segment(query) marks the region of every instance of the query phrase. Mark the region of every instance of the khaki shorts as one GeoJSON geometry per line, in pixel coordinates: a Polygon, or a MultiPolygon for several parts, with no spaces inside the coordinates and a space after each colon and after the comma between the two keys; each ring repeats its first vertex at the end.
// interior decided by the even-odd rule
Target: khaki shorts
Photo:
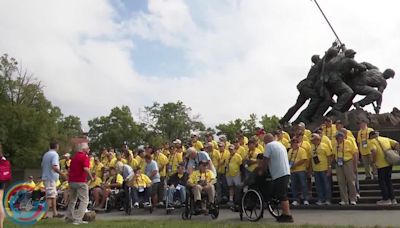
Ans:
{"type": "Polygon", "coordinates": [[[236,174],[238,175],[232,177],[228,176],[226,176],[227,184],[229,187],[234,186],[236,187],[241,186],[241,178],[240,174],[236,174]]]}
{"type": "Polygon", "coordinates": [[[45,188],[46,198],[55,198],[57,197],[57,193],[56,182],[54,181],[46,181],[48,180],[44,181],[45,188]]]}

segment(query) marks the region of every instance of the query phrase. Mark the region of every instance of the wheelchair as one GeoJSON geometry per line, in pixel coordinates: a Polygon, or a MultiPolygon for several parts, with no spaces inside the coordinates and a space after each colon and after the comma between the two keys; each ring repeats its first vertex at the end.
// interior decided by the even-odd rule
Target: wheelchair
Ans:
{"type": "MultiPolygon", "coordinates": [[[[202,193],[201,195],[202,199],[202,203],[206,203],[207,207],[205,212],[196,213],[195,210],[195,205],[194,196],[192,192],[192,188],[188,186],[186,189],[186,200],[184,210],[182,213],[182,219],[185,220],[190,220],[194,214],[194,216],[195,216],[203,214],[204,215],[211,215],[212,220],[213,219],[217,219],[219,215],[219,206],[217,202],[217,192],[215,195],[214,203],[210,205],[208,202],[208,198],[207,194],[202,193]]],[[[214,188],[216,187],[214,183],[214,188]]]]}
{"type": "MultiPolygon", "coordinates": [[[[124,208],[125,212],[127,215],[131,215],[133,211],[134,207],[133,203],[134,205],[132,194],[132,187],[126,186],[124,186],[124,190],[125,194],[124,195],[125,198],[124,203],[125,201],[124,208]]],[[[139,200],[140,198],[139,204],[139,208],[148,209],[150,214],[152,214],[154,209],[152,203],[150,194],[149,196],[148,203],[149,201],[149,206],[145,206],[144,203],[144,196],[140,195],[140,192],[139,195],[139,200]]]]}
{"type": "MultiPolygon", "coordinates": [[[[181,202],[180,200],[181,196],[180,195],[180,190],[175,191],[174,195],[173,196],[172,203],[171,201],[170,203],[168,198],[171,190],[169,186],[167,186],[165,192],[165,204],[166,214],[168,215],[170,214],[176,209],[184,207],[184,206],[186,202],[181,202]],[[180,205],[177,205],[173,202],[175,202],[178,201],[180,202],[180,205]]],[[[185,189],[185,194],[187,194],[187,192],[185,189]]],[[[185,188],[186,190],[186,187],[185,188]]]]}
{"type": "Polygon", "coordinates": [[[121,205],[121,195],[123,194],[123,190],[117,189],[111,189],[111,190],[110,194],[106,200],[105,207],[104,206],[104,211],[108,213],[109,211],[110,213],[112,209],[119,209],[121,205]]]}
{"type": "Polygon", "coordinates": [[[266,208],[273,218],[278,218],[281,214],[281,210],[280,201],[276,199],[273,195],[272,181],[271,177],[267,174],[268,175],[257,177],[251,177],[249,181],[246,181],[243,190],[240,205],[238,205],[236,209],[239,211],[240,220],[243,220],[244,216],[249,221],[254,222],[259,221],[264,215],[264,211],[266,208]]]}

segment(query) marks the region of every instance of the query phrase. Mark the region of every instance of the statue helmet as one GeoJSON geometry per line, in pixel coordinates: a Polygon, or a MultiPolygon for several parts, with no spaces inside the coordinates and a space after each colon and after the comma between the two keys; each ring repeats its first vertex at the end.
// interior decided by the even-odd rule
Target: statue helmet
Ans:
{"type": "Polygon", "coordinates": [[[318,55],[313,55],[311,58],[312,63],[317,64],[320,60],[320,56],[318,55]]]}
{"type": "Polygon", "coordinates": [[[338,55],[339,54],[339,50],[336,48],[330,48],[326,51],[325,55],[326,53],[326,58],[332,58],[338,55]]]}
{"type": "Polygon", "coordinates": [[[351,57],[357,53],[352,49],[348,49],[344,52],[346,58],[347,57],[351,57]]]}
{"type": "Polygon", "coordinates": [[[387,69],[383,72],[383,76],[386,78],[394,78],[395,72],[395,71],[389,68],[387,69]]]}

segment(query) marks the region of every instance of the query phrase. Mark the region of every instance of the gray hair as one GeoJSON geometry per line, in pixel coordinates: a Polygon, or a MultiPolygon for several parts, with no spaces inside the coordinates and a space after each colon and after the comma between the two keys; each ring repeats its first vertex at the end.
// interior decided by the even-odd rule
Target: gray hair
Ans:
{"type": "Polygon", "coordinates": [[[82,151],[89,148],[89,146],[87,142],[81,142],[83,143],[79,143],[76,147],[76,151],[82,151]]]}

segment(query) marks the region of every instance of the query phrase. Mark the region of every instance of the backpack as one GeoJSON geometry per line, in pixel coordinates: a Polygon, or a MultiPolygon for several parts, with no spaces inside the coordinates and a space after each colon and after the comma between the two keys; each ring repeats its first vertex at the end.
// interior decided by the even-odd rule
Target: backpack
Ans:
{"type": "Polygon", "coordinates": [[[0,160],[0,182],[6,182],[10,181],[12,177],[11,172],[11,166],[9,161],[4,157],[3,156],[0,160]]]}

